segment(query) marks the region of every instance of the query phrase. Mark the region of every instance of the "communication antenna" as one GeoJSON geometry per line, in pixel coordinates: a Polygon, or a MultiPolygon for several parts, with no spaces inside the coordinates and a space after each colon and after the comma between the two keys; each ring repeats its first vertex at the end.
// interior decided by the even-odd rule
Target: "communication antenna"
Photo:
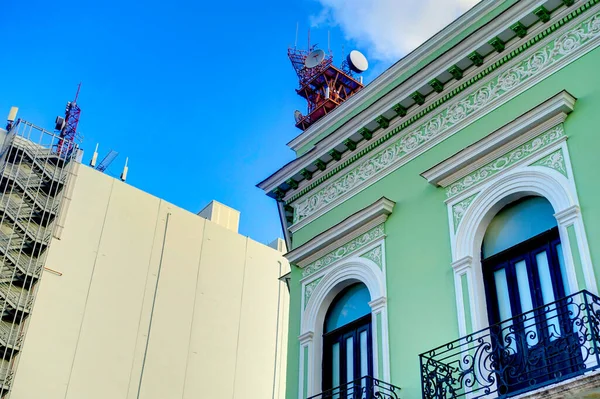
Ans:
{"type": "Polygon", "coordinates": [[[106,170],[115,159],[118,155],[118,152],[114,151],[115,150],[110,150],[110,151],[104,158],[96,168],[97,171],[103,172],[106,170]]]}
{"type": "Polygon", "coordinates": [[[320,49],[316,49],[309,53],[306,58],[304,64],[305,62],[305,67],[309,69],[314,68],[321,64],[325,58],[326,55],[324,51],[320,49]]]}
{"type": "Polygon", "coordinates": [[[128,170],[128,158],[127,156],[123,170],[121,174],[120,179],[124,182],[126,181],[128,170]]]}
{"type": "Polygon", "coordinates": [[[297,46],[298,36],[298,32],[299,24],[297,21],[296,28],[296,32],[295,37],[294,48],[298,47],[297,46]]]}
{"type": "Polygon", "coordinates": [[[81,88],[81,83],[79,83],[77,91],[74,100],[67,103],[65,110],[65,117],[57,117],[55,123],[56,121],[55,129],[60,131],[59,135],[60,137],[59,141],[56,147],[57,153],[65,156],[70,154],[74,146],[74,141],[78,138],[77,129],[80,116],[81,110],[77,103],[78,96],[81,88]]]}
{"type": "Polygon", "coordinates": [[[354,72],[359,74],[365,72],[368,68],[368,60],[360,51],[356,50],[352,50],[349,54],[347,58],[348,65],[350,69],[354,72]]]}
{"type": "Polygon", "coordinates": [[[96,144],[95,150],[93,154],[92,158],[90,162],[90,166],[93,167],[97,166],[96,165],[97,160],[98,156],[98,148],[99,144],[96,144]]]}
{"type": "Polygon", "coordinates": [[[7,118],[6,130],[9,131],[10,131],[16,119],[18,108],[13,106],[10,110],[8,115],[7,118]]]}
{"type": "MultiPolygon", "coordinates": [[[[288,56],[297,75],[299,86],[295,92],[307,101],[307,112],[304,114],[298,110],[294,112],[295,124],[300,130],[305,130],[363,88],[362,80],[355,76],[344,56],[341,67],[333,65],[333,55],[331,49],[331,32],[327,31],[327,48],[320,50],[316,44],[311,45],[309,27],[308,32],[308,49],[298,49],[296,40],[294,47],[288,47],[288,56]]],[[[355,61],[353,69],[366,70],[365,62],[355,61]]]]}

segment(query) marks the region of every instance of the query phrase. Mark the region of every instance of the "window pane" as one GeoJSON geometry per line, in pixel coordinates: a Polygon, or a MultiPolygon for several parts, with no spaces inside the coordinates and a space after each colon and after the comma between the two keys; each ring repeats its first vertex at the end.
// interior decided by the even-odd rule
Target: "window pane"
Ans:
{"type": "Polygon", "coordinates": [[[356,284],[347,288],[338,295],[334,300],[330,308],[326,317],[325,328],[325,332],[330,332],[364,316],[371,313],[371,309],[369,305],[371,298],[367,287],[363,284],[356,284]]]}
{"type": "Polygon", "coordinates": [[[530,289],[527,267],[526,263],[523,259],[515,264],[515,268],[517,279],[518,290],[522,313],[528,312],[523,318],[523,324],[525,328],[527,343],[532,346],[538,343],[538,338],[537,329],[535,323],[535,316],[533,312],[530,312],[533,308],[532,295],[530,289]]]}
{"type": "MultiPolygon", "coordinates": [[[[538,271],[544,304],[554,303],[555,299],[550,271],[550,268],[547,251],[536,254],[536,260],[538,268],[538,271]]],[[[551,340],[554,340],[560,336],[560,328],[555,305],[550,305],[546,313],[546,317],[548,328],[548,333],[551,340]]]]}
{"type": "Polygon", "coordinates": [[[360,375],[362,379],[361,382],[361,386],[366,393],[367,382],[367,378],[362,378],[368,376],[368,352],[367,331],[362,331],[359,338],[360,340],[360,375]]]}
{"type": "Polygon", "coordinates": [[[553,216],[555,212],[551,204],[545,198],[539,197],[526,197],[504,207],[493,219],[487,229],[482,248],[483,255],[484,259],[489,257],[524,241],[557,226],[556,218],[553,216]]]}
{"type": "Polygon", "coordinates": [[[498,302],[498,307],[501,320],[506,320],[512,318],[512,312],[509,298],[508,289],[508,285],[506,277],[506,273],[504,269],[494,271],[494,276],[497,294],[498,302]]]}
{"type": "Polygon", "coordinates": [[[354,380],[354,351],[353,338],[351,337],[346,339],[346,381],[349,383],[354,380]]]}
{"type": "Polygon", "coordinates": [[[332,347],[332,387],[338,387],[340,384],[340,343],[335,343],[332,347]]]}
{"type": "Polygon", "coordinates": [[[510,346],[514,350],[516,346],[514,341],[515,339],[514,333],[511,334],[512,320],[509,320],[512,316],[512,312],[509,297],[508,286],[505,269],[501,269],[494,272],[494,277],[498,302],[498,307],[500,319],[508,321],[501,324],[502,332],[501,336],[502,340],[499,344],[502,346],[506,347],[510,346]]]}
{"type": "Polygon", "coordinates": [[[352,398],[355,392],[355,389],[353,389],[353,385],[351,384],[354,380],[354,341],[353,337],[351,337],[346,339],[346,384],[347,390],[346,397],[352,398]]]}

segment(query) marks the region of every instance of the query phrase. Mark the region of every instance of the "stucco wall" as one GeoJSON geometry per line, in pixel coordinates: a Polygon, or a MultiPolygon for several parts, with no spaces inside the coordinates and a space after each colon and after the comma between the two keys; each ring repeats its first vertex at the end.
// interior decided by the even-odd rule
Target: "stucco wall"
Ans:
{"type": "Polygon", "coordinates": [[[290,269],[281,253],[85,166],[79,166],[60,241],[55,238],[49,250],[46,267],[58,272],[45,271],[36,299],[13,387],[11,399],[52,398],[229,398],[283,398],[285,379],[281,363],[285,359],[288,293],[284,283],[277,280],[290,269]]]}

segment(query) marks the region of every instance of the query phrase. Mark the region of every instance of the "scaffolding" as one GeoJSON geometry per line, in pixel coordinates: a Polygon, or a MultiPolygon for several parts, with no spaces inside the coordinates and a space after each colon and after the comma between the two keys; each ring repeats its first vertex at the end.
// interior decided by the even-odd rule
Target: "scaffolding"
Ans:
{"type": "Polygon", "coordinates": [[[23,120],[18,120],[4,138],[0,153],[0,397],[6,397],[9,392],[18,361],[18,354],[21,349],[26,329],[26,321],[32,309],[38,283],[41,278],[46,255],[61,208],[61,203],[78,149],[75,143],[23,120]]]}

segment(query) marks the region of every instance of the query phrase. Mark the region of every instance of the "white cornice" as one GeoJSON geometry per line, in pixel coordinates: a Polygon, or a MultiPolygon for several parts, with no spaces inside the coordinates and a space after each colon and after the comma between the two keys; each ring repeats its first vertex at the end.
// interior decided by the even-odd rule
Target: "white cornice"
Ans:
{"type": "MultiPolygon", "coordinates": [[[[530,1],[519,2],[466,38],[410,77],[406,79],[385,95],[331,134],[324,138],[314,147],[306,153],[286,165],[258,185],[263,191],[270,192],[287,180],[298,174],[300,170],[310,166],[317,159],[323,156],[334,147],[380,115],[389,110],[400,101],[427,84],[433,76],[437,76],[458,62],[516,21],[521,19],[533,9],[547,1],[536,1],[533,5],[530,1]]],[[[295,150],[301,147],[325,130],[345,117],[359,105],[384,87],[390,84],[408,69],[412,68],[428,55],[446,44],[464,25],[486,13],[495,6],[493,1],[489,2],[484,1],[450,25],[420,47],[398,62],[359,92],[288,144],[295,150]],[[471,15],[479,7],[485,10],[484,14],[471,15]]],[[[418,107],[411,107],[407,116],[401,119],[394,119],[388,129],[378,130],[371,141],[363,140],[359,142],[356,150],[344,152],[339,163],[369,145],[379,137],[395,127],[404,120],[419,112],[466,80],[476,75],[481,69],[496,62],[516,47],[529,40],[541,31],[547,28],[547,24],[536,24],[529,28],[529,33],[524,39],[511,40],[504,52],[489,55],[484,65],[478,68],[471,67],[464,71],[464,77],[459,81],[451,81],[442,93],[428,96],[426,103],[418,107]]],[[[303,179],[295,191],[300,190],[312,182],[303,179]]],[[[552,17],[558,19],[571,10],[567,8],[552,17]]],[[[317,171],[313,175],[314,180],[329,171],[317,171]]],[[[293,195],[291,190],[286,197],[293,195]]]]}
{"type": "Polygon", "coordinates": [[[363,209],[336,225],[325,231],[299,247],[287,253],[285,256],[291,263],[298,265],[298,263],[313,257],[318,253],[332,245],[338,245],[353,238],[353,233],[366,226],[370,228],[373,223],[378,224],[384,222],[393,210],[396,203],[382,196],[378,201],[363,209]]]}
{"type": "Polygon", "coordinates": [[[484,165],[495,158],[498,154],[514,148],[550,128],[564,121],[569,113],[573,111],[576,100],[570,93],[563,91],[537,106],[508,124],[421,174],[430,184],[442,187],[446,187],[453,182],[484,165]]]}
{"type": "Polygon", "coordinates": [[[497,1],[493,0],[485,0],[468,11],[449,25],[389,68],[358,93],[346,101],[339,107],[329,114],[327,118],[322,119],[288,143],[289,147],[296,151],[310,141],[322,131],[327,129],[345,117],[353,110],[355,106],[379,91],[402,75],[405,71],[412,68],[421,61],[429,54],[438,50],[443,47],[460,32],[480,18],[489,13],[493,8],[497,7],[497,1]]]}
{"type": "MultiPolygon", "coordinates": [[[[396,80],[406,71],[412,69],[428,56],[444,47],[464,29],[486,15],[499,5],[496,0],[484,0],[392,66],[363,89],[304,132],[288,143],[289,147],[296,151],[312,140],[323,131],[332,127],[350,114],[354,108],[396,80]]],[[[468,54],[529,13],[538,6],[548,1],[519,1],[494,19],[480,28],[418,72],[419,75],[426,75],[425,79],[446,70],[468,54]]],[[[399,97],[394,89],[368,108],[370,116],[361,116],[362,112],[352,120],[363,124],[373,119],[405,97],[399,97]],[[376,113],[371,112],[374,108],[378,108],[376,113]]],[[[402,81],[402,86],[409,80],[414,81],[407,93],[412,93],[428,81],[415,83],[416,74],[402,81]]],[[[530,27],[530,33],[534,32],[535,27],[530,27]]],[[[347,123],[342,129],[346,131],[347,123]]],[[[532,36],[528,35],[527,40],[532,36]]]]}

